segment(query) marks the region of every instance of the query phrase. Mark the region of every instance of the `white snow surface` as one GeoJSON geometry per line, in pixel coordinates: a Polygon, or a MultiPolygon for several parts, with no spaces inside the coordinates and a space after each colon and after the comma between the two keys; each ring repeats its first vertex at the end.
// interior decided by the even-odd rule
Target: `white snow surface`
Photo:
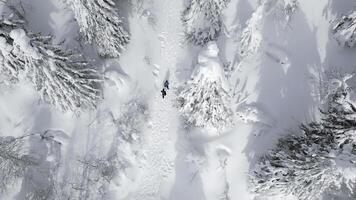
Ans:
{"type": "MultiPolygon", "coordinates": [[[[104,200],[252,200],[256,198],[248,187],[248,171],[258,158],[274,145],[280,137],[298,128],[301,123],[317,118],[319,90],[314,72],[336,68],[341,72],[355,72],[356,49],[341,47],[331,34],[332,21],[356,8],[356,1],[346,0],[299,0],[297,10],[286,20],[285,13],[277,8],[266,10],[259,0],[232,0],[223,12],[225,31],[215,43],[210,43],[207,53],[198,57],[203,48],[187,44],[184,39],[181,15],[185,5],[184,1],[168,0],[132,0],[141,4],[127,12],[127,26],[131,36],[127,49],[119,59],[103,60],[98,57],[90,44],[83,46],[85,53],[104,74],[105,79],[103,99],[96,110],[88,111],[79,114],[68,112],[64,113],[48,105],[39,103],[39,96],[25,79],[10,87],[3,83],[0,75],[0,136],[21,136],[26,134],[43,133],[47,130],[59,130],[51,134],[51,139],[41,140],[37,137],[30,139],[29,150],[39,157],[41,164],[28,170],[22,180],[18,180],[6,193],[0,195],[1,200],[26,200],[25,194],[39,187],[46,187],[51,179],[70,180],[73,163],[80,157],[90,153],[106,157],[116,135],[111,120],[120,117],[121,107],[133,99],[138,99],[147,105],[148,118],[139,134],[142,141],[128,160],[137,160],[134,167],[126,169],[124,176],[105,186],[108,192],[104,200]],[[220,135],[207,135],[203,130],[186,127],[177,110],[176,94],[178,87],[189,79],[192,73],[219,78],[216,74],[221,73],[221,64],[231,63],[235,69],[230,78],[222,81],[234,96],[235,127],[220,135]],[[166,97],[162,99],[160,91],[165,80],[171,81],[166,97]],[[221,63],[211,63],[210,56],[219,56],[221,63]],[[243,35],[245,39],[246,49],[242,49],[240,40],[243,35]],[[197,63],[202,65],[197,72],[193,69],[197,63]],[[48,171],[54,165],[58,166],[57,171],[48,171]],[[50,178],[50,173],[58,174],[50,178]],[[93,128],[97,122],[99,128],[93,128]]],[[[59,42],[66,38],[63,45],[68,48],[82,48],[76,40],[78,28],[70,12],[57,0],[22,0],[28,23],[33,32],[52,33],[59,42]]],[[[14,30],[10,35],[16,44],[28,54],[34,57],[38,56],[22,30],[14,30]]],[[[9,51],[4,38],[0,37],[1,53],[9,51]]],[[[274,200],[296,198],[275,196],[262,198],[274,200]]],[[[343,173],[355,174],[346,165],[343,173]]]]}

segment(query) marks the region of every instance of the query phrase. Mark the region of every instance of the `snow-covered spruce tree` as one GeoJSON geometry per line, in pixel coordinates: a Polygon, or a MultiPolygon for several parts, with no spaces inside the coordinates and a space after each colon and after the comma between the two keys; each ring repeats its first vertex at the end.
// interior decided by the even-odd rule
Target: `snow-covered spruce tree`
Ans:
{"type": "Polygon", "coordinates": [[[179,108],[182,115],[187,121],[190,124],[197,127],[203,127],[212,128],[217,130],[221,130],[231,125],[233,121],[233,113],[230,107],[231,98],[228,93],[228,85],[224,76],[221,62],[219,59],[218,54],[219,50],[215,42],[210,42],[205,49],[204,48],[198,57],[198,64],[193,72],[192,77],[183,87],[178,96],[179,108]]]}
{"type": "Polygon", "coordinates": [[[34,160],[25,153],[24,144],[24,137],[19,137],[17,138],[10,136],[6,137],[0,137],[0,193],[4,192],[7,188],[11,186],[17,179],[22,178],[27,167],[34,164],[34,160]]]}
{"type": "Polygon", "coordinates": [[[68,3],[74,13],[75,18],[79,26],[79,30],[83,38],[89,43],[96,46],[98,50],[99,55],[103,57],[115,58],[120,56],[126,45],[129,41],[130,36],[128,32],[123,28],[121,20],[116,9],[115,1],[109,0],[63,0],[68,3]]]}
{"type": "Polygon", "coordinates": [[[210,41],[216,41],[221,32],[223,25],[221,14],[223,9],[226,7],[230,0],[192,0],[190,4],[187,8],[183,13],[182,19],[185,27],[185,33],[187,41],[188,41],[196,45],[200,45],[202,46],[206,45],[210,41]]]}
{"type": "Polygon", "coordinates": [[[309,200],[320,199],[322,194],[326,191],[330,192],[330,188],[335,187],[341,187],[341,184],[348,183],[356,180],[356,176],[348,176],[347,174],[355,174],[356,166],[356,108],[349,98],[349,91],[345,80],[339,82],[339,87],[328,95],[325,109],[321,111],[323,116],[320,122],[315,122],[301,126],[301,135],[290,135],[279,140],[275,149],[271,150],[264,156],[260,160],[252,169],[250,173],[252,186],[254,191],[263,196],[270,194],[290,194],[295,195],[298,199],[309,200]],[[353,171],[349,173],[345,173],[346,169],[353,171]]]}
{"type": "Polygon", "coordinates": [[[341,17],[341,18],[337,20],[335,25],[332,30],[333,34],[333,36],[339,44],[340,46],[347,47],[354,47],[356,43],[356,11],[353,11],[341,17]]]}
{"type": "Polygon", "coordinates": [[[12,14],[10,17],[0,19],[0,72],[4,74],[11,80],[15,82],[22,78],[26,78],[32,82],[37,90],[40,94],[42,100],[62,109],[64,111],[71,110],[75,110],[79,107],[84,108],[90,108],[95,106],[96,102],[100,97],[100,77],[97,71],[89,65],[89,64],[81,55],[71,52],[62,50],[60,46],[53,44],[52,36],[44,36],[27,31],[25,22],[21,17],[15,18],[12,14]]]}
{"type": "Polygon", "coordinates": [[[298,7],[299,7],[299,0],[280,0],[280,1],[282,4],[283,9],[287,17],[287,20],[290,20],[291,15],[296,12],[298,7]]]}

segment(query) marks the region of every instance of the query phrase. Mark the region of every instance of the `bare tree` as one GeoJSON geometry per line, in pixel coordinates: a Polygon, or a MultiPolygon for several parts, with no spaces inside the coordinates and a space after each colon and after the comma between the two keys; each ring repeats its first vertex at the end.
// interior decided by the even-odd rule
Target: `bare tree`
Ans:
{"type": "Polygon", "coordinates": [[[64,198],[58,198],[57,194],[58,188],[58,175],[59,169],[61,162],[61,149],[62,143],[58,141],[58,137],[68,137],[65,133],[59,130],[47,130],[42,133],[28,135],[26,142],[28,143],[27,155],[34,159],[35,163],[27,166],[23,174],[22,181],[22,185],[21,189],[17,195],[19,199],[34,200],[61,200],[64,198]]]}
{"type": "Polygon", "coordinates": [[[22,137],[16,137],[8,136],[6,137],[0,137],[0,193],[5,191],[9,187],[18,179],[23,177],[26,168],[30,165],[35,164],[35,161],[26,153],[24,145],[26,135],[22,137]]]}
{"type": "Polygon", "coordinates": [[[62,192],[63,199],[79,199],[92,200],[107,199],[108,188],[111,183],[117,186],[121,184],[122,178],[128,177],[127,171],[137,166],[137,160],[140,154],[138,146],[140,146],[142,141],[141,130],[147,118],[147,107],[139,99],[134,99],[123,105],[120,116],[115,118],[112,113],[109,113],[110,117],[106,117],[107,121],[104,122],[105,125],[110,124],[114,126],[116,131],[114,132],[112,142],[109,150],[99,153],[100,149],[94,145],[90,144],[84,155],[76,155],[77,160],[72,160],[71,165],[72,165],[71,176],[69,180],[65,180],[66,186],[63,187],[62,192]]]}

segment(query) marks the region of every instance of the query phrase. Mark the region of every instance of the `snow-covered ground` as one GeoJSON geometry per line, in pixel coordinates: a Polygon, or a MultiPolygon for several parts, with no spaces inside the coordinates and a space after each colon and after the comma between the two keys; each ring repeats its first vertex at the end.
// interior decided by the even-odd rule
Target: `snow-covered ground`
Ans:
{"type": "Polygon", "coordinates": [[[140,167],[142,171],[137,183],[138,185],[132,193],[132,199],[144,199],[151,200],[168,198],[170,185],[175,174],[174,167],[174,162],[176,155],[175,146],[177,134],[179,134],[180,124],[178,113],[174,105],[176,96],[175,90],[177,82],[175,80],[174,74],[170,74],[176,70],[177,55],[180,50],[180,34],[179,18],[180,12],[176,9],[182,6],[180,2],[176,1],[165,1],[160,3],[155,2],[152,9],[166,11],[155,16],[157,20],[156,28],[158,32],[158,42],[159,52],[156,56],[152,56],[154,71],[155,86],[152,97],[148,100],[149,102],[150,119],[147,130],[143,130],[146,141],[142,150],[144,155],[145,160],[140,167]],[[160,92],[164,81],[169,79],[171,88],[167,92],[167,96],[163,99],[160,92]]]}
{"type": "MultiPolygon", "coordinates": [[[[234,70],[223,79],[232,100],[233,125],[224,131],[211,133],[208,129],[187,127],[186,121],[180,112],[178,98],[184,84],[192,78],[192,73],[197,71],[195,67],[201,67],[198,57],[204,51],[204,47],[191,45],[184,41],[184,29],[182,21],[182,13],[189,1],[169,0],[142,0],[118,1],[119,9],[123,14],[125,26],[131,35],[130,41],[121,57],[108,59],[98,57],[95,48],[88,44],[78,44],[78,29],[73,13],[59,0],[15,0],[21,3],[31,31],[54,35],[56,42],[65,41],[62,45],[69,49],[80,49],[89,57],[100,72],[106,76],[103,91],[103,100],[99,102],[97,109],[80,113],[64,112],[41,102],[38,94],[26,79],[10,86],[3,83],[0,75],[0,136],[19,136],[32,134],[25,149],[36,158],[39,164],[26,170],[23,179],[16,180],[5,193],[0,193],[0,199],[9,200],[29,199],[28,194],[40,188],[45,190],[57,181],[61,183],[53,188],[71,188],[70,199],[149,200],[251,200],[255,198],[249,187],[248,173],[259,157],[273,147],[280,137],[298,129],[299,125],[318,118],[317,113],[323,86],[319,78],[321,72],[336,69],[337,73],[355,72],[356,48],[343,48],[333,37],[331,30],[337,18],[355,9],[356,2],[351,0],[300,0],[296,10],[288,15],[280,7],[281,0],[232,0],[223,12],[224,28],[216,43],[219,51],[217,62],[215,57],[205,65],[216,64],[217,68],[228,65],[234,70]],[[99,180],[94,184],[89,182],[97,178],[95,169],[85,165],[86,158],[108,159],[113,152],[119,152],[120,167],[111,183],[99,180]],[[124,106],[136,99],[145,109],[138,109],[138,115],[146,120],[126,127],[135,132],[134,136],[127,140],[121,135],[122,129],[118,124],[126,113],[124,106]],[[160,95],[165,80],[170,80],[170,87],[165,98],[160,95]],[[99,189],[106,194],[88,198],[89,194],[98,193],[99,189]],[[80,179],[80,189],[73,183],[80,179]],[[240,38],[245,35],[247,39],[242,43],[240,38]],[[247,37],[249,32],[254,34],[252,38],[247,37]],[[47,135],[43,136],[46,130],[51,130],[47,135]]],[[[212,77],[219,77],[223,73],[207,69],[212,77]]],[[[264,199],[294,199],[286,196],[274,197],[264,199]]],[[[208,72],[200,71],[206,77],[208,72]]],[[[356,83],[354,78],[349,82],[356,83]]]]}

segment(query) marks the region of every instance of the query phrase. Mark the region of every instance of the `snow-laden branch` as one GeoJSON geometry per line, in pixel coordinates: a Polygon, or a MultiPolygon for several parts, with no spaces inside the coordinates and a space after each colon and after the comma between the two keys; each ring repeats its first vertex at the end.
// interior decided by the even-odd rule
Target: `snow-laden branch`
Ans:
{"type": "Polygon", "coordinates": [[[91,108],[95,107],[97,100],[101,97],[100,85],[102,81],[98,72],[84,59],[82,55],[67,51],[62,50],[60,46],[53,44],[53,40],[51,36],[44,36],[30,32],[26,29],[25,22],[21,19],[9,18],[0,19],[0,71],[8,76],[9,79],[15,82],[22,78],[26,78],[32,82],[37,90],[40,94],[42,100],[51,104],[59,108],[64,111],[71,110],[75,110],[78,108],[91,108]]]}
{"type": "Polygon", "coordinates": [[[74,13],[75,18],[79,26],[79,29],[82,36],[87,42],[96,46],[98,50],[99,55],[103,57],[115,58],[120,56],[125,47],[129,41],[130,36],[128,32],[124,28],[121,20],[116,8],[114,1],[110,0],[63,0],[68,3],[74,13]]]}

